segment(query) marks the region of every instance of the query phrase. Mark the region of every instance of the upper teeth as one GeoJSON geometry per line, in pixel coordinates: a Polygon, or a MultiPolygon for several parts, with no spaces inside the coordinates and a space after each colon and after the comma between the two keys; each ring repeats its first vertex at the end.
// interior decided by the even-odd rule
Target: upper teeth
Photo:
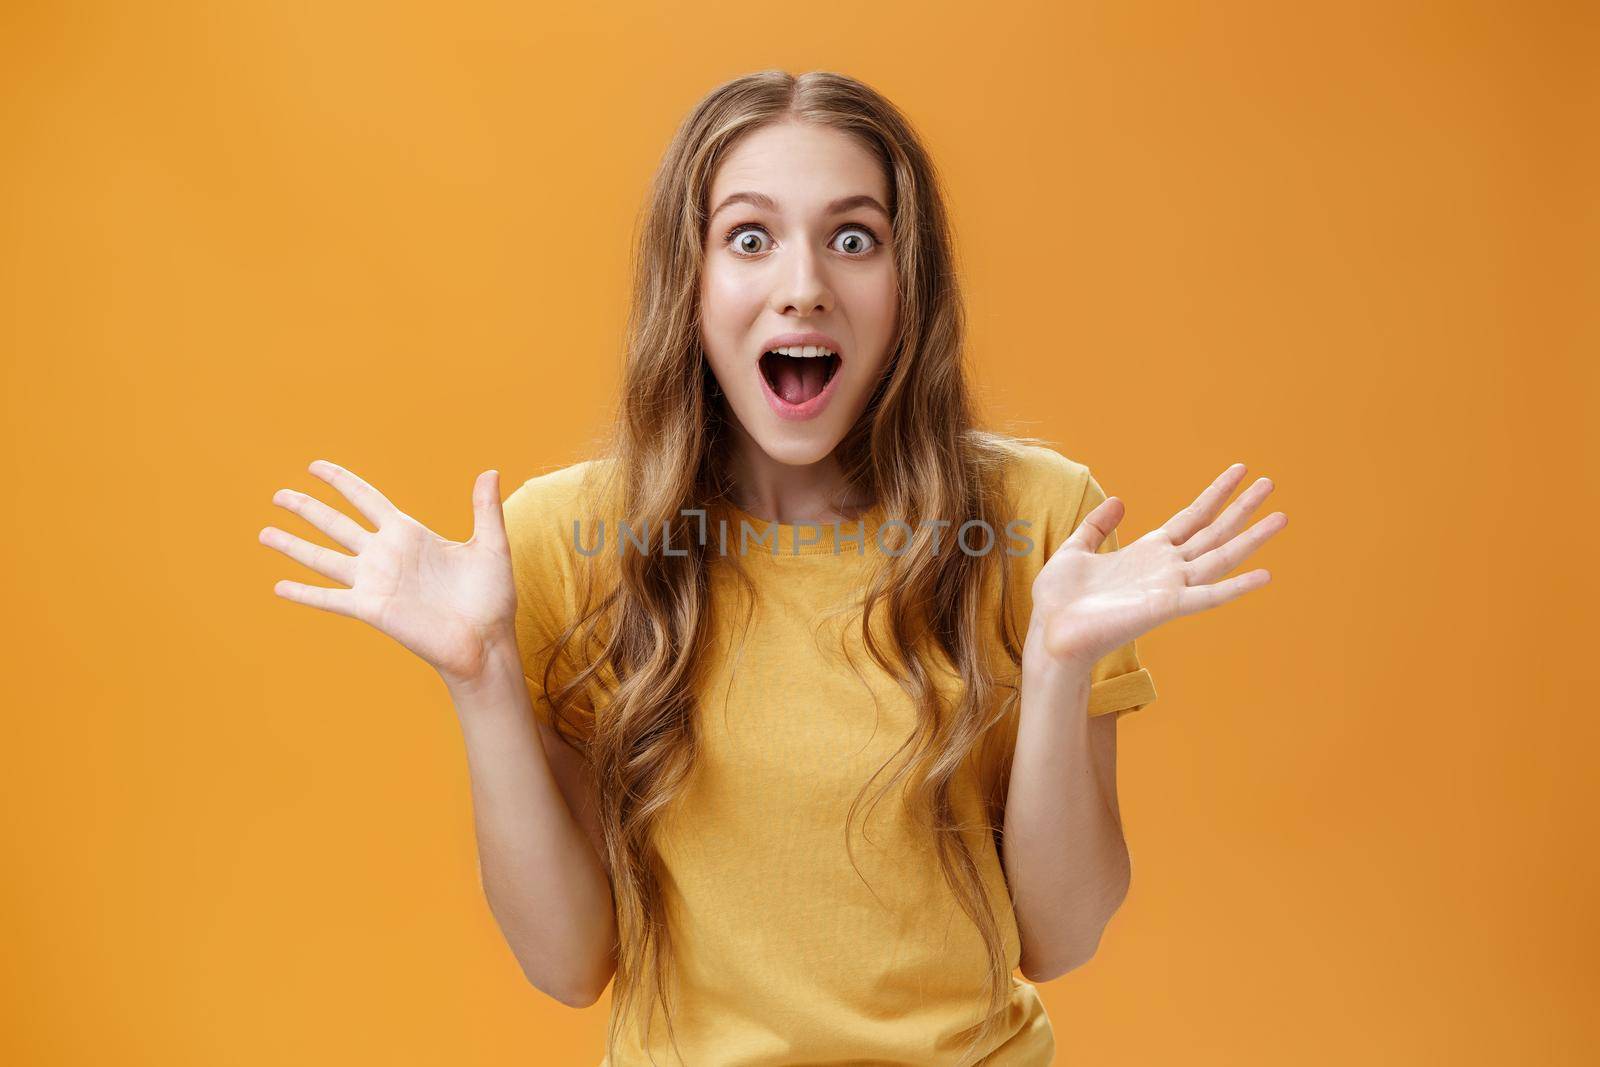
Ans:
{"type": "Polygon", "coordinates": [[[787,356],[803,358],[815,358],[820,356],[837,355],[830,349],[824,346],[806,345],[804,346],[790,346],[777,348],[770,351],[787,356]]]}

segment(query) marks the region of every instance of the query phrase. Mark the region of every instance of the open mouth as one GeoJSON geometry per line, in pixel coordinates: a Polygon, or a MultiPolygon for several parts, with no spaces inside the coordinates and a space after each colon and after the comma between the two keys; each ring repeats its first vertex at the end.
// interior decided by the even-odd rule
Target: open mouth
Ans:
{"type": "Polygon", "coordinates": [[[760,370],[775,395],[789,405],[799,406],[815,398],[822,393],[840,366],[840,356],[833,354],[804,357],[790,356],[769,350],[760,357],[760,370]]]}

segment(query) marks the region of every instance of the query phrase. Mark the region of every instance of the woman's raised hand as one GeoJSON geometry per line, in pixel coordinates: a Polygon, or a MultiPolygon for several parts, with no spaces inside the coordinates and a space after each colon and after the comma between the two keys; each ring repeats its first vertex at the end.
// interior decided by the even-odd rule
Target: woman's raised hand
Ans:
{"type": "Polygon", "coordinates": [[[297,514],[352,554],[327,549],[271,526],[262,529],[258,540],[344,587],[330,588],[283,580],[273,590],[282,598],[365,621],[429,662],[449,683],[468,683],[479,676],[494,642],[514,641],[515,587],[496,470],[479,474],[473,489],[474,531],[471,540],[459,543],[441,537],[395,507],[382,493],[346,469],[321,459],[310,464],[309,471],[338,490],[377,530],[369,531],[345,514],[304,493],[282,488],[274,495],[273,502],[297,514]]]}
{"type": "Polygon", "coordinates": [[[1270,574],[1262,568],[1219,581],[1288,523],[1285,513],[1274,512],[1240,533],[1248,519],[1274,487],[1270,480],[1261,477],[1218,517],[1219,510],[1244,477],[1247,468],[1240,462],[1228,468],[1192,503],[1157,528],[1111,553],[1097,551],[1125,514],[1123,502],[1112,496],[1093,509],[1047,562],[1033,583],[1033,612],[1026,644],[1058,661],[1072,661],[1089,668],[1103,656],[1166,621],[1221,605],[1269,582],[1270,574]]]}

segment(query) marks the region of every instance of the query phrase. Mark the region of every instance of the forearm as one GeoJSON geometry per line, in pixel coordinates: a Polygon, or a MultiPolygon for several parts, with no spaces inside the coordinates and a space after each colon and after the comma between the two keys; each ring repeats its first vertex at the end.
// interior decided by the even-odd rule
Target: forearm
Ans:
{"type": "Polygon", "coordinates": [[[1091,752],[1088,700],[1091,681],[1089,665],[1063,665],[1044,656],[1024,656],[1019,721],[1005,811],[1002,849],[1022,942],[1022,970],[1029,976],[1054,977],[1086,962],[1093,954],[1106,924],[1126,895],[1130,874],[1129,856],[1118,821],[1109,804],[1091,752]]]}
{"type": "Polygon", "coordinates": [[[485,895],[505,937],[531,984],[562,1001],[577,1006],[591,1003],[613,971],[616,932],[613,900],[606,870],[561,792],[544,748],[512,634],[495,644],[485,673],[473,685],[447,684],[457,712],[467,750],[480,868],[485,895]]]}

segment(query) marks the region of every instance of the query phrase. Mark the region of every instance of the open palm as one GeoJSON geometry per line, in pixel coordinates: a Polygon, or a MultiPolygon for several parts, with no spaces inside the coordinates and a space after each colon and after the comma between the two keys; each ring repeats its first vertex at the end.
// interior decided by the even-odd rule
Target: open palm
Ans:
{"type": "Polygon", "coordinates": [[[1169,620],[1219,606],[1269,582],[1269,572],[1262,568],[1219,581],[1287,523],[1287,515],[1277,511],[1240,533],[1251,514],[1274,488],[1270,480],[1261,477],[1218,518],[1218,511],[1246,474],[1244,464],[1233,464],[1196,499],[1161,526],[1110,553],[1098,550],[1126,513],[1122,501],[1111,496],[1090,512],[1046,563],[1033,583],[1033,611],[1027,644],[1053,659],[1090,665],[1113,650],[1169,620]]]}
{"type": "Polygon", "coordinates": [[[259,540],[345,588],[329,588],[285,580],[277,583],[273,592],[286,599],[362,620],[391,637],[436,668],[448,680],[474,678],[483,665],[491,642],[512,632],[517,601],[496,471],[480,473],[473,490],[475,532],[468,542],[449,542],[401,511],[374,487],[341,466],[320,460],[310,464],[310,472],[334,486],[377,530],[369,531],[343,513],[306,494],[279,489],[272,501],[294,512],[353,554],[349,555],[314,544],[269,525],[260,532],[259,540]]]}

